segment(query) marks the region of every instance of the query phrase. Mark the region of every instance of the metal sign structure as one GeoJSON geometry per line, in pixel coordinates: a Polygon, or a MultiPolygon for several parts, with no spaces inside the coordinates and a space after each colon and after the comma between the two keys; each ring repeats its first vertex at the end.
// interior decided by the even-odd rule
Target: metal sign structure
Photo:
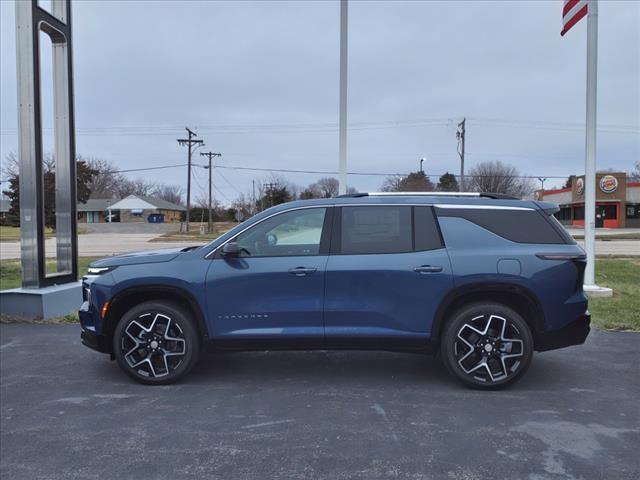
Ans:
{"type": "Polygon", "coordinates": [[[51,12],[40,7],[37,0],[16,0],[16,27],[20,182],[20,210],[22,286],[26,288],[37,288],[77,281],[77,249],[76,174],[74,126],[71,27],[71,0],[51,0],[51,12]],[[56,244],[57,268],[55,273],[46,274],[45,262],[44,216],[42,102],[40,60],[41,56],[40,31],[49,36],[52,45],[54,129],[56,244]]]}

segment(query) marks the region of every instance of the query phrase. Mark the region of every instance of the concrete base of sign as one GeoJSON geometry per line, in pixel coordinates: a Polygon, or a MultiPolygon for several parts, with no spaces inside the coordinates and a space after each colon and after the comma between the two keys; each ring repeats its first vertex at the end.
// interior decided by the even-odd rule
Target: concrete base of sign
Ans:
{"type": "Polygon", "coordinates": [[[4,316],[22,318],[30,320],[46,320],[67,315],[78,310],[82,303],[82,297],[81,282],[75,282],[36,289],[19,288],[0,291],[0,314],[4,316]]]}
{"type": "Polygon", "coordinates": [[[609,297],[613,297],[613,291],[611,288],[594,285],[587,285],[583,285],[583,289],[588,298],[609,297]]]}

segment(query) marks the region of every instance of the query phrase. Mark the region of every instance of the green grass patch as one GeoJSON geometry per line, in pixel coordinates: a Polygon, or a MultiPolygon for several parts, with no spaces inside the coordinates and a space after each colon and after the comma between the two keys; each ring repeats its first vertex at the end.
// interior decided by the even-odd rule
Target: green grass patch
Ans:
{"type": "Polygon", "coordinates": [[[589,300],[589,309],[592,315],[592,325],[603,329],[640,331],[640,257],[631,259],[596,259],[596,283],[601,286],[605,286],[613,289],[613,297],[607,298],[593,298],[589,300]]]}
{"type": "MultiPolygon", "coordinates": [[[[0,290],[15,288],[21,287],[21,267],[19,259],[0,260],[0,290]]],[[[89,263],[97,259],[94,257],[80,257],[78,261],[78,270],[80,276],[86,274],[89,263]]],[[[55,260],[48,260],[46,264],[48,272],[53,272],[56,268],[55,260]]]]}
{"type": "MultiPolygon", "coordinates": [[[[4,226],[0,226],[0,242],[20,241],[20,227],[4,226]]],[[[55,236],[55,231],[47,226],[45,229],[45,238],[51,238],[55,236]]],[[[85,234],[89,232],[86,228],[78,227],[78,234],[85,234]]]]}
{"type": "MultiPolygon", "coordinates": [[[[20,227],[4,226],[0,226],[0,241],[20,241],[20,227]]],[[[55,236],[55,232],[50,228],[46,227],[45,230],[45,238],[49,238],[55,236]]]]}

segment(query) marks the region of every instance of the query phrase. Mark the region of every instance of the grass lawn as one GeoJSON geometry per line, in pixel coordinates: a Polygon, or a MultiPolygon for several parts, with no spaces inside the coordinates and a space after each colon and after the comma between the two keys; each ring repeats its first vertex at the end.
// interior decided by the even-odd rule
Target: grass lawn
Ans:
{"type": "MultiPolygon", "coordinates": [[[[18,227],[4,226],[0,226],[0,241],[20,241],[20,228],[18,227]]],[[[51,228],[45,228],[45,238],[49,238],[55,235],[55,234],[51,228]]]]}
{"type": "Polygon", "coordinates": [[[605,329],[640,331],[640,258],[631,259],[596,259],[596,284],[614,289],[612,298],[595,298],[589,300],[589,309],[592,315],[592,326],[605,329]]]}
{"type": "MultiPolygon", "coordinates": [[[[21,286],[21,268],[19,259],[12,259],[8,260],[0,260],[0,290],[16,288],[21,286]]],[[[80,257],[78,267],[80,276],[84,275],[90,262],[96,259],[95,257],[80,257]]],[[[47,271],[55,271],[55,260],[47,260],[47,271]]]]}
{"type": "MultiPolygon", "coordinates": [[[[603,329],[640,331],[640,258],[632,259],[596,259],[596,284],[613,288],[614,294],[612,298],[595,298],[589,300],[589,309],[592,315],[592,326],[603,329]]],[[[19,287],[21,282],[20,275],[20,260],[1,260],[0,265],[0,290],[19,287]]],[[[90,262],[95,259],[92,257],[80,257],[79,262],[79,275],[84,275],[90,262]]],[[[54,262],[50,261],[51,267],[55,267],[54,262]]]]}
{"type": "MultiPolygon", "coordinates": [[[[0,242],[7,241],[20,241],[20,227],[0,226],[0,242]]],[[[45,229],[45,238],[50,238],[55,236],[55,232],[51,228],[47,227],[45,229]]],[[[79,226],[78,230],[78,234],[83,234],[87,233],[87,230],[79,226]]]]}

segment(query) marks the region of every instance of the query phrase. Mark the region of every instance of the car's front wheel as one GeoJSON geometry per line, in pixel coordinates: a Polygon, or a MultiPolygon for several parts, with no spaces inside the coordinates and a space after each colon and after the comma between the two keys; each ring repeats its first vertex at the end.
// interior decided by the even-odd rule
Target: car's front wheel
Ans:
{"type": "Polygon", "coordinates": [[[441,341],[442,358],[449,371],[469,387],[488,389],[504,387],[521,377],[530,365],[533,353],[533,339],[526,321],[515,311],[503,305],[495,303],[476,303],[461,309],[454,313],[447,323],[441,341]]]}
{"type": "Polygon", "coordinates": [[[130,376],[142,383],[151,384],[170,384],[185,376],[197,362],[200,350],[200,340],[196,326],[188,314],[177,305],[168,302],[150,301],[134,307],[125,313],[115,329],[113,339],[113,352],[120,367],[130,376]]]}

